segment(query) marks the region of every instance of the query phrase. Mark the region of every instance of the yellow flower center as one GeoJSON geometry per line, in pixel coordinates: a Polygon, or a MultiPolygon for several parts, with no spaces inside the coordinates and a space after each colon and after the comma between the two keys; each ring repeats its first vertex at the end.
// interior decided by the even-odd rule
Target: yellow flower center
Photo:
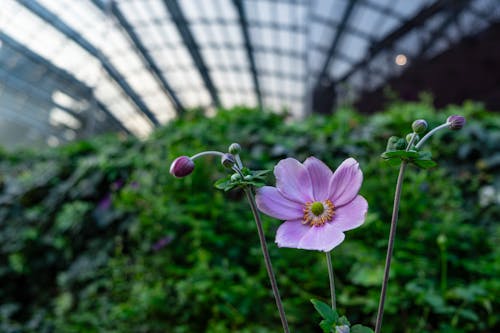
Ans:
{"type": "Polygon", "coordinates": [[[323,201],[307,202],[303,210],[304,214],[302,224],[308,224],[312,226],[323,226],[326,222],[331,221],[334,216],[335,212],[335,207],[331,201],[327,199],[323,201]]]}

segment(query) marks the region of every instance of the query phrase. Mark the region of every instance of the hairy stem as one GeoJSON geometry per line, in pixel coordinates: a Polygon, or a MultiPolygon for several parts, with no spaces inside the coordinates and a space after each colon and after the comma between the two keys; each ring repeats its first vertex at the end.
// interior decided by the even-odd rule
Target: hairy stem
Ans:
{"type": "Polygon", "coordinates": [[[408,162],[406,161],[402,161],[399,172],[395,193],[392,217],[391,222],[390,232],[388,245],[385,264],[384,272],[384,276],[382,285],[380,298],[376,321],[375,333],[380,333],[381,328],[387,289],[391,262],[396,232],[401,192],[403,183],[404,175],[408,162]]]}
{"type": "Polygon", "coordinates": [[[327,252],[326,253],[326,257],[328,269],[329,278],[330,286],[331,302],[333,311],[334,310],[336,310],[336,297],[334,279],[334,275],[332,262],[331,257],[331,252],[329,251],[327,252]]]}
{"type": "Polygon", "coordinates": [[[285,333],[290,333],[284,309],[282,303],[274,272],[272,266],[262,226],[262,223],[252,190],[250,187],[245,187],[244,191],[250,204],[251,209],[256,223],[262,251],[266,267],[274,296],[281,320],[283,328],[285,333]]]}

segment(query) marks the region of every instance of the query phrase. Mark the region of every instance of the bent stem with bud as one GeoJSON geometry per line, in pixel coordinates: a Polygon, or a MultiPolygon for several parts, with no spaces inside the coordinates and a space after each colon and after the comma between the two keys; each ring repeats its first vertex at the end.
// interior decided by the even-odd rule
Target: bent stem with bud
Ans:
{"type": "Polygon", "coordinates": [[[229,153],[224,153],[216,151],[207,151],[196,154],[191,157],[183,156],[176,158],[170,167],[170,173],[177,178],[188,176],[194,169],[194,164],[193,160],[200,157],[210,155],[220,157],[223,166],[236,172],[236,173],[220,180],[216,182],[215,186],[220,189],[227,191],[237,187],[242,188],[248,200],[257,228],[258,234],[266,268],[271,285],[272,290],[276,303],[284,332],[290,333],[285,313],[271,261],[260,216],[255,199],[253,190],[254,186],[264,186],[264,177],[268,172],[267,170],[257,171],[251,171],[244,167],[239,155],[241,148],[239,144],[234,143],[229,146],[229,153]]]}
{"type": "Polygon", "coordinates": [[[405,170],[410,162],[421,168],[429,168],[435,166],[435,162],[431,160],[431,154],[418,151],[425,142],[429,138],[438,131],[445,128],[449,128],[453,130],[459,130],[465,125],[465,117],[454,115],[447,118],[446,122],[430,131],[415,145],[414,144],[418,139],[418,135],[424,133],[427,129],[427,122],[422,119],[414,121],[412,125],[413,132],[407,136],[408,143],[403,151],[402,149],[405,144],[402,138],[390,137],[386,152],[382,154],[382,158],[391,163],[400,161],[400,166],[399,173],[396,185],[389,237],[382,285],[381,290],[379,305],[377,313],[375,328],[375,333],[380,333],[381,329],[385,303],[391,263],[393,253],[401,194],[405,170]]]}

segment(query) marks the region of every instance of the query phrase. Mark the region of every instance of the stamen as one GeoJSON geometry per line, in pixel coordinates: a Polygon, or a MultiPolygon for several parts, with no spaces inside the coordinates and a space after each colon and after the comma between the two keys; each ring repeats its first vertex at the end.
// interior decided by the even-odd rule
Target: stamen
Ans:
{"type": "Polygon", "coordinates": [[[307,202],[303,210],[304,214],[302,224],[308,224],[312,226],[321,226],[328,222],[332,220],[335,214],[335,207],[331,201],[327,199],[326,201],[307,202]]]}

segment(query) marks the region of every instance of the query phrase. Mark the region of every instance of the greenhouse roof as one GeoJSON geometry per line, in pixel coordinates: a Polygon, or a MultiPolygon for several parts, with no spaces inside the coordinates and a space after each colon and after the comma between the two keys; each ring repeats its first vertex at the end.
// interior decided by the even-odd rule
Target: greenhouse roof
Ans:
{"type": "Polygon", "coordinates": [[[210,0],[2,0],[0,16],[0,139],[3,144],[28,140],[41,140],[54,144],[90,134],[113,130],[122,130],[141,137],[145,136],[156,126],[164,123],[190,108],[201,107],[212,113],[218,106],[226,108],[241,105],[279,110],[285,108],[298,117],[311,112],[314,88],[323,85],[337,87],[339,100],[354,100],[361,91],[374,89],[402,71],[405,65],[436,55],[463,37],[476,33],[500,18],[498,0],[455,1],[357,0],[210,0]]]}

